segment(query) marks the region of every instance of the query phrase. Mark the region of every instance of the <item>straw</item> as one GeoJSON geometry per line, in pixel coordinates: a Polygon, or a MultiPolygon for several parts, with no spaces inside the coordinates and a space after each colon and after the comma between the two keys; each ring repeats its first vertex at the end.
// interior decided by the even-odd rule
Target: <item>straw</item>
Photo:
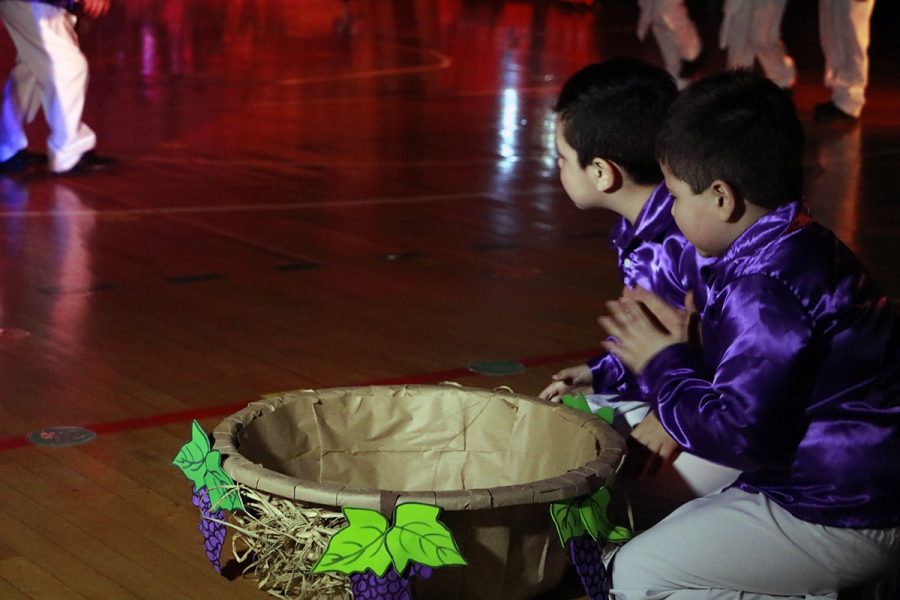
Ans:
{"type": "Polygon", "coordinates": [[[332,573],[312,574],[311,570],[322,554],[332,536],[347,523],[342,513],[301,504],[296,501],[266,494],[242,484],[236,484],[244,503],[245,510],[231,513],[231,520],[225,524],[232,529],[232,550],[237,561],[243,565],[243,572],[257,578],[259,588],[278,598],[295,600],[350,600],[351,595],[348,576],[332,573]]]}

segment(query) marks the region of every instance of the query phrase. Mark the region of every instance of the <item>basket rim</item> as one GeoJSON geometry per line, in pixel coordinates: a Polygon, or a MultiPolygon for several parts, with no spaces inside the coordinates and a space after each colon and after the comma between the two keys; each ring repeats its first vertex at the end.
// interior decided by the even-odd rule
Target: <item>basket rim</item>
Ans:
{"type": "Polygon", "coordinates": [[[224,470],[236,481],[267,493],[306,503],[332,507],[368,508],[390,515],[397,504],[413,502],[435,505],[450,511],[487,509],[562,501],[591,494],[602,487],[611,485],[625,457],[625,441],[613,428],[596,416],[580,412],[565,406],[514,392],[506,388],[485,389],[452,385],[453,389],[497,396],[543,405],[565,419],[587,430],[600,442],[602,450],[597,458],[557,476],[525,483],[487,488],[438,491],[405,491],[355,487],[349,484],[325,483],[290,476],[264,467],[245,458],[235,445],[239,431],[256,419],[290,403],[283,395],[299,393],[323,394],[377,388],[419,391],[448,389],[446,384],[425,385],[410,384],[406,385],[379,385],[290,390],[266,395],[222,420],[213,431],[213,449],[221,452],[224,470]]]}

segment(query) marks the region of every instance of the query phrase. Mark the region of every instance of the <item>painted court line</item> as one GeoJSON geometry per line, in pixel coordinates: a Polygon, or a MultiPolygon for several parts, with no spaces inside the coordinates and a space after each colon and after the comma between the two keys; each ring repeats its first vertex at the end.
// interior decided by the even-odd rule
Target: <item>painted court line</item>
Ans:
{"type": "Polygon", "coordinates": [[[85,209],[71,210],[46,210],[0,211],[0,218],[69,217],[123,216],[130,215],[212,214],[217,213],[287,211],[297,210],[329,208],[350,208],[362,206],[387,205],[398,205],[483,198],[534,196],[557,192],[549,188],[536,188],[531,190],[511,191],[501,194],[494,192],[471,192],[347,200],[318,201],[276,204],[253,204],[222,206],[192,206],[102,210],[85,209]]]}
{"type": "MultiPolygon", "coordinates": [[[[97,434],[98,436],[191,421],[212,417],[228,415],[245,407],[252,399],[244,402],[201,408],[197,408],[109,422],[79,425],[97,434]]],[[[478,375],[466,368],[458,368],[449,370],[376,380],[354,384],[355,386],[433,384],[478,375]]],[[[598,350],[592,349],[526,358],[515,361],[527,367],[532,367],[571,361],[581,361],[596,355],[598,350]]],[[[26,434],[0,439],[0,452],[30,446],[26,434]]]]}

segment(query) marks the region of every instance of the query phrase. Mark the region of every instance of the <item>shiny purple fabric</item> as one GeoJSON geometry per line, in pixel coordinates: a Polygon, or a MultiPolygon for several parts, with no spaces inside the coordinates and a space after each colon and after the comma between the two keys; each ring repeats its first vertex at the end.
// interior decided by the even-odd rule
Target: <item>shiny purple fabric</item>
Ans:
{"type": "Polygon", "coordinates": [[[801,204],[792,202],[766,215],[740,236],[723,256],[701,269],[709,287],[707,304],[701,314],[703,348],[697,351],[682,343],[662,350],[646,367],[640,379],[664,426],[689,453],[744,471],[735,485],[745,490],[764,493],[800,519],[825,525],[865,528],[900,526],[900,326],[885,297],[854,256],[831,232],[812,221],[801,204]]]}
{"type": "MultiPolygon", "coordinates": [[[[671,213],[673,199],[665,185],[661,183],[653,192],[633,225],[622,216],[610,234],[610,244],[617,253],[619,268],[624,285],[631,287],[640,286],[652,291],[673,305],[683,306],[685,294],[688,289],[694,289],[698,307],[703,304],[705,284],[699,279],[696,263],[698,259],[695,251],[677,227],[671,213]]],[[[642,393],[636,379],[614,355],[606,354],[590,360],[587,364],[592,368],[594,392],[600,394],[617,394],[622,400],[639,399],[642,393]]],[[[615,290],[611,297],[615,297],[620,290],[615,290]]]]}

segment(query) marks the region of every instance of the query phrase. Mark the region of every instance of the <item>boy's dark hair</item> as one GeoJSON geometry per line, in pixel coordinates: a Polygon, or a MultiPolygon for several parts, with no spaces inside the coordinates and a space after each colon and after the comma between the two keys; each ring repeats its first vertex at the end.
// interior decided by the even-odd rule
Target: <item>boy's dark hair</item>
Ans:
{"type": "Polygon", "coordinates": [[[800,199],[802,195],[804,132],[789,95],[772,82],[747,70],[736,70],[712,76],[697,82],[684,91],[673,104],[657,139],[657,158],[697,194],[705,190],[717,179],[725,181],[747,200],[764,208],[773,209],[786,202],[800,199]]]}
{"type": "Polygon", "coordinates": [[[593,158],[600,157],[614,162],[627,171],[634,182],[641,184],[651,184],[661,181],[662,175],[655,157],[654,144],[666,112],[678,93],[675,83],[671,76],[661,69],[634,59],[620,58],[589,65],[579,70],[564,84],[554,108],[559,115],[564,137],[577,153],[581,168],[587,167],[593,158]]]}

